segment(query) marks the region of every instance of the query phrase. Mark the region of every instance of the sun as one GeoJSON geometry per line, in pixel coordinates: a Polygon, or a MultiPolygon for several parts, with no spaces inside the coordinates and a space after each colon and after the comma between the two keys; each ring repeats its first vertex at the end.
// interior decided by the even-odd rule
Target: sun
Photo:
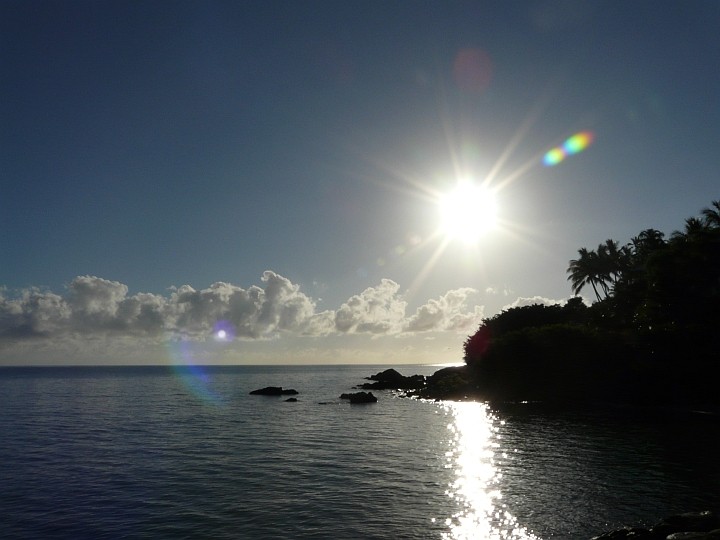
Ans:
{"type": "Polygon", "coordinates": [[[458,240],[468,244],[475,244],[484,236],[496,227],[498,218],[498,208],[497,201],[494,191],[484,186],[476,184],[470,181],[460,181],[453,190],[439,197],[438,202],[441,230],[448,240],[458,240]]]}

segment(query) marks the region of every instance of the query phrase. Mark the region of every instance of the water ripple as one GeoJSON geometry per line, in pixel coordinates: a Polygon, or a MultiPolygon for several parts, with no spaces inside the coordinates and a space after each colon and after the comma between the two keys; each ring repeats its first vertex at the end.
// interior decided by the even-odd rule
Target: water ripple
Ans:
{"type": "Polygon", "coordinates": [[[62,371],[15,375],[0,372],[0,480],[1,537],[6,539],[225,538],[381,539],[564,538],[589,537],[606,526],[654,518],[676,510],[701,508],[719,500],[720,468],[711,450],[719,427],[670,431],[667,424],[624,424],[580,415],[534,414],[523,411],[492,411],[483,404],[440,404],[401,399],[382,392],[379,404],[368,406],[328,405],[374,368],[269,368],[215,369],[201,375],[206,392],[198,395],[191,383],[171,370],[62,371]],[[250,390],[272,384],[296,387],[301,392],[297,403],[247,394],[250,390]],[[700,446],[690,453],[681,449],[690,438],[700,446]],[[206,400],[208,392],[219,399],[206,400]]]}

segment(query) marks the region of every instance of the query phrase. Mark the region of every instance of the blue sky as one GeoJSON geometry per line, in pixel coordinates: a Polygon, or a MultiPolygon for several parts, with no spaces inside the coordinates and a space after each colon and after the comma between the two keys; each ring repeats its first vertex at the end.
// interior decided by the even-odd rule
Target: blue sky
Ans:
{"type": "Polygon", "coordinates": [[[3,2],[0,6],[0,181],[0,363],[449,362],[461,359],[461,343],[482,319],[516,303],[566,300],[571,293],[565,270],[579,247],[593,247],[610,237],[624,244],[645,227],[669,233],[718,197],[720,64],[720,6],[714,2],[677,3],[544,1],[518,2],[163,2],[3,2]],[[442,234],[437,201],[463,178],[492,187],[497,197],[498,224],[470,245],[442,234]],[[542,165],[543,154],[577,132],[592,133],[592,145],[552,167],[542,165]],[[219,323],[230,325],[223,340],[216,335],[219,323]]]}

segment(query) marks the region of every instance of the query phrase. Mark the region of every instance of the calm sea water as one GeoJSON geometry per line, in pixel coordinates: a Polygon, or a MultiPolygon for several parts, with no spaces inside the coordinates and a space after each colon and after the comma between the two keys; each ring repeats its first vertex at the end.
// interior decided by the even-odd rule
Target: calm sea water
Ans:
{"type": "MultiPolygon", "coordinates": [[[[648,411],[543,411],[527,404],[492,410],[480,403],[433,403],[398,398],[380,391],[378,404],[354,405],[339,401],[338,396],[385,366],[206,367],[202,368],[0,368],[0,538],[164,538],[443,539],[537,538],[582,539],[623,524],[642,525],[674,512],[720,507],[720,421],[709,415],[648,411]],[[281,398],[248,395],[250,391],[270,384],[298,389],[298,403],[288,403],[281,398]]],[[[433,372],[433,366],[402,367],[403,374],[433,372]]]]}

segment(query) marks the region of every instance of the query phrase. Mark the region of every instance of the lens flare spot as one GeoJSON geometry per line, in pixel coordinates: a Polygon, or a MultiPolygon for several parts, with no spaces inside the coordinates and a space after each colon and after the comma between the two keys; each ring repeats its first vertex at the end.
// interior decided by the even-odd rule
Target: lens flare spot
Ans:
{"type": "Polygon", "coordinates": [[[203,361],[203,357],[198,348],[198,343],[186,340],[178,341],[169,341],[167,345],[171,355],[171,365],[174,373],[192,393],[196,397],[202,402],[208,405],[221,406],[225,404],[225,397],[215,390],[213,379],[206,366],[200,365],[203,361]]]}
{"type": "Polygon", "coordinates": [[[552,166],[557,164],[561,162],[565,157],[564,151],[560,148],[554,148],[546,153],[544,157],[543,161],[546,166],[552,166]]]}
{"type": "Polygon", "coordinates": [[[594,135],[588,131],[580,132],[568,138],[563,144],[548,151],[543,158],[543,163],[547,166],[553,166],[558,164],[568,157],[583,151],[591,145],[594,139],[594,135]]]}
{"type": "Polygon", "coordinates": [[[581,132],[570,137],[563,145],[565,152],[570,155],[580,152],[587,148],[592,142],[592,134],[588,132],[581,132]]]}
{"type": "Polygon", "coordinates": [[[232,341],[235,335],[235,328],[233,324],[229,321],[225,320],[220,320],[215,323],[213,330],[213,335],[216,341],[232,341]]]}

